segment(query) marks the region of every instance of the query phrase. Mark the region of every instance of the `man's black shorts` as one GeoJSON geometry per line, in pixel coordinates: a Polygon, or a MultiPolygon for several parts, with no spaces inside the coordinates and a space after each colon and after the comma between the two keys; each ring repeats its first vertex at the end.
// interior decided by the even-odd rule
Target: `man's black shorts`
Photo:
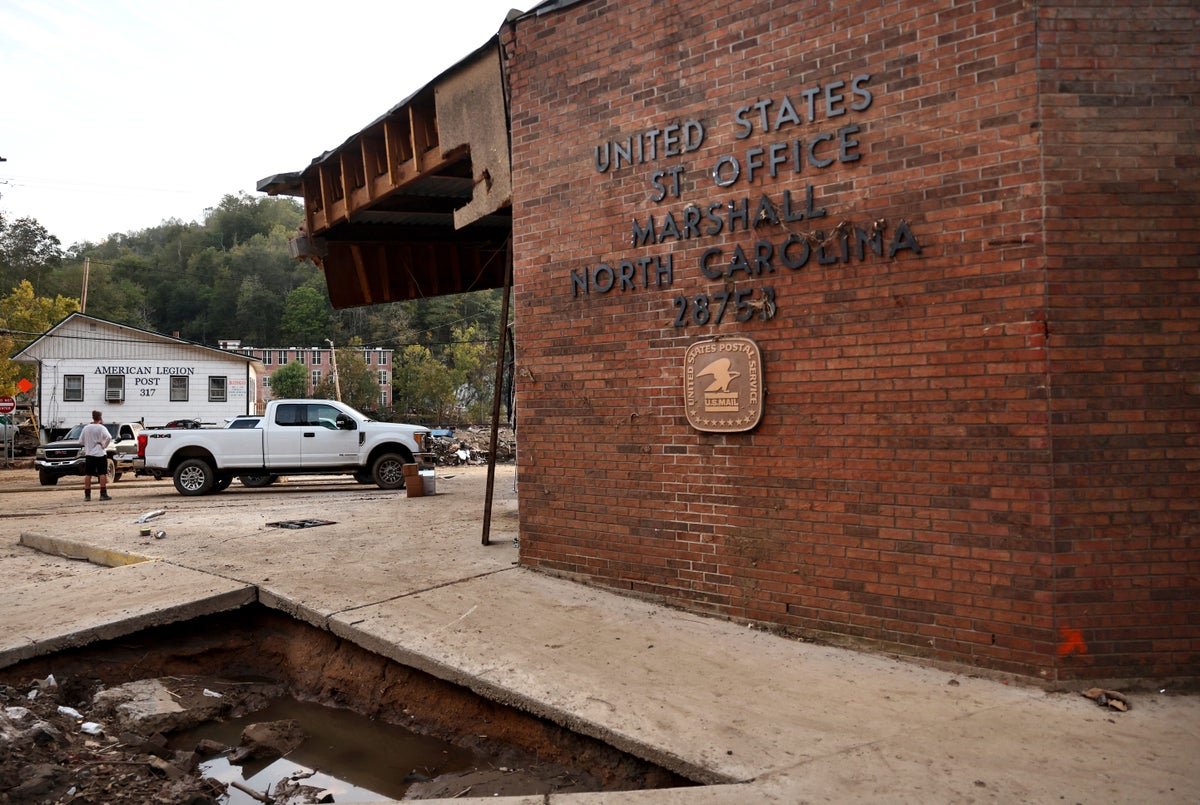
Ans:
{"type": "Polygon", "coordinates": [[[85,474],[92,476],[103,476],[107,474],[107,458],[103,457],[85,456],[85,474]]]}

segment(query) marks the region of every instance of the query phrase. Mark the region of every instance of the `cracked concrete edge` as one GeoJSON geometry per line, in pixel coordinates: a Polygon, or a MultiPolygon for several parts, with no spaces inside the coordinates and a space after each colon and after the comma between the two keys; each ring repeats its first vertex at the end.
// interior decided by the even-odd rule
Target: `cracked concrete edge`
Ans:
{"type": "Polygon", "coordinates": [[[49,555],[75,560],[84,560],[90,563],[109,568],[149,561],[153,561],[156,557],[151,557],[103,548],[77,541],[29,532],[22,532],[18,540],[19,544],[49,555]]]}
{"type": "MultiPolygon", "coordinates": [[[[778,803],[793,804],[805,800],[797,798],[795,790],[777,790],[752,783],[737,783],[675,788],[601,792],[551,793],[547,798],[548,805],[660,805],[736,805],[778,803]]],[[[483,797],[475,802],[484,802],[483,797]]],[[[464,802],[461,798],[454,802],[464,802]]]]}
{"type": "Polygon", "coordinates": [[[258,590],[258,603],[265,607],[278,611],[296,620],[325,631],[331,631],[330,622],[335,613],[323,613],[311,608],[299,604],[291,598],[276,593],[268,588],[260,586],[258,590]]]}
{"type": "Polygon", "coordinates": [[[288,597],[260,588],[259,603],[348,641],[365,650],[450,683],[461,686],[486,699],[545,719],[573,732],[593,738],[628,754],[653,763],[706,786],[729,785],[744,797],[746,781],[694,763],[594,721],[581,718],[567,710],[553,706],[445,663],[419,651],[391,642],[358,627],[346,619],[352,614],[339,612],[325,613],[305,606],[288,597]]]}
{"type": "MultiPolygon", "coordinates": [[[[466,805],[488,803],[499,805],[642,805],[744,805],[748,802],[761,803],[796,803],[795,791],[781,792],[757,788],[750,792],[745,784],[728,784],[665,789],[556,793],[551,794],[498,797],[457,797],[423,800],[430,805],[449,803],[466,805]]],[[[385,805],[382,801],[375,805],[385,805]]]]}
{"type": "Polygon", "coordinates": [[[548,720],[570,731],[593,738],[628,754],[656,764],[687,778],[706,785],[744,783],[714,769],[698,765],[653,745],[589,719],[584,719],[567,710],[553,706],[440,661],[419,651],[384,640],[345,621],[336,616],[325,619],[325,628],[333,634],[366,650],[440,679],[463,687],[487,699],[548,720]]]}
{"type": "Polygon", "coordinates": [[[191,620],[203,616],[237,609],[256,600],[256,590],[253,585],[197,599],[193,599],[173,606],[146,612],[134,613],[126,617],[95,626],[31,640],[22,646],[0,649],[0,668],[6,668],[26,660],[98,642],[127,636],[153,627],[191,620]]]}

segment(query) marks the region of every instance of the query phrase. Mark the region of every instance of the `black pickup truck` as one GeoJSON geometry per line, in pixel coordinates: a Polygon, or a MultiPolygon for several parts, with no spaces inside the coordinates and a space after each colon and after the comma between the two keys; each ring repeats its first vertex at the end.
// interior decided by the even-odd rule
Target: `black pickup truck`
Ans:
{"type": "MultiPolygon", "coordinates": [[[[55,486],[61,477],[68,475],[83,476],[85,463],[83,447],[80,437],[85,422],[75,426],[60,440],[40,445],[36,449],[35,460],[40,484],[44,486],[55,486]]],[[[108,481],[113,482],[119,479],[125,470],[132,470],[131,463],[137,452],[137,437],[144,427],[139,423],[104,423],[113,439],[108,448],[108,481]]]]}

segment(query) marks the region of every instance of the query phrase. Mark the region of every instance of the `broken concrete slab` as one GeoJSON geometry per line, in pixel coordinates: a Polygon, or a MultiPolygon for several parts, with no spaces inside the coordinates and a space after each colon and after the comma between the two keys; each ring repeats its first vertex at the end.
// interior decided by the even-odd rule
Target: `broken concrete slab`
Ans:
{"type": "Polygon", "coordinates": [[[157,561],[131,563],[90,574],[0,589],[0,611],[4,612],[4,629],[0,631],[0,667],[6,667],[27,659],[98,641],[123,636],[152,627],[234,609],[256,601],[255,586],[157,561]]]}

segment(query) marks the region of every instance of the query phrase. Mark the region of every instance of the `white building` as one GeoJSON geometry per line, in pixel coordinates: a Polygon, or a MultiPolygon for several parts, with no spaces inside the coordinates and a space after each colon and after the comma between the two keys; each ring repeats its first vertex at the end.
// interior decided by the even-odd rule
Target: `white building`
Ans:
{"type": "Polygon", "coordinates": [[[161,426],[175,420],[190,419],[219,425],[238,414],[257,413],[262,363],[253,357],[219,349],[73,312],[14,356],[12,360],[36,363],[40,371],[35,403],[43,436],[91,420],[91,410],[100,410],[107,422],[140,422],[148,426],[161,426]]]}

